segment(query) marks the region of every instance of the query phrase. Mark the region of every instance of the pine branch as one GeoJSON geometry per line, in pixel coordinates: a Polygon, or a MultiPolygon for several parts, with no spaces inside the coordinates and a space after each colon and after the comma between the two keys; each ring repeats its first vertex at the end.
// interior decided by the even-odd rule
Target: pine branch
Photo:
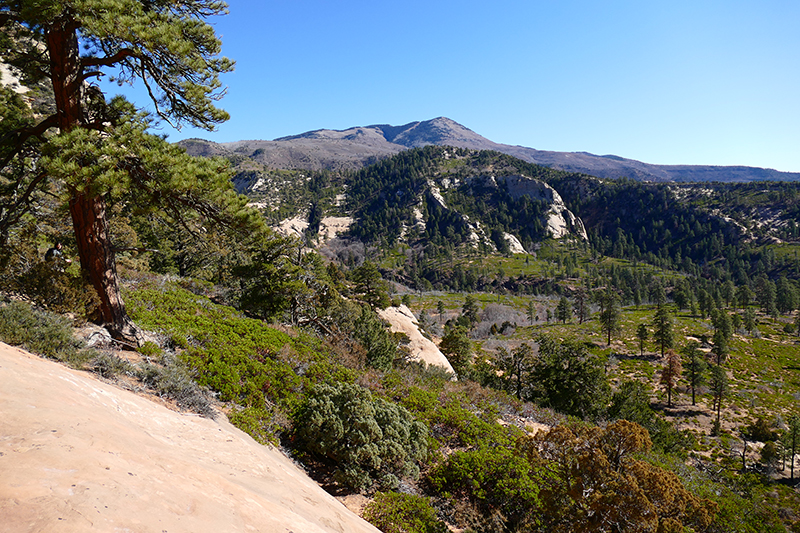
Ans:
{"type": "Polygon", "coordinates": [[[122,61],[130,57],[140,57],[134,50],[127,48],[123,48],[113,55],[100,58],[96,57],[88,57],[80,59],[82,68],[104,66],[113,66],[122,61]]]}
{"type": "Polygon", "coordinates": [[[17,201],[7,207],[4,206],[8,214],[6,219],[0,219],[0,233],[4,233],[12,226],[18,222],[21,218],[29,209],[22,209],[16,212],[16,217],[12,215],[19,207],[28,203],[29,198],[35,189],[47,176],[46,172],[42,172],[34,178],[28,186],[23,194],[19,197],[17,201]]]}
{"type": "Polygon", "coordinates": [[[41,139],[44,133],[49,129],[58,125],[57,118],[55,114],[48,117],[33,127],[21,128],[11,131],[4,136],[0,141],[0,146],[7,144],[12,146],[10,151],[0,163],[0,170],[6,167],[17,154],[23,149],[26,142],[32,137],[37,137],[41,139]]]}

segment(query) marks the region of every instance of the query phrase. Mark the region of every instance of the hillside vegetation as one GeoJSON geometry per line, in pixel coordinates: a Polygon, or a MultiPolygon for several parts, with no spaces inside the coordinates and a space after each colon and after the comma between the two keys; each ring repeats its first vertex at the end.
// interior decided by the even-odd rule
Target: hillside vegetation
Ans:
{"type": "MultiPolygon", "coordinates": [[[[258,243],[226,241],[213,233],[190,246],[150,230],[145,220],[119,210],[114,224],[160,252],[130,251],[119,256],[125,270],[124,297],[132,318],[151,335],[136,355],[107,348],[87,350],[71,337],[55,316],[14,303],[0,309],[1,337],[106,376],[134,382],[183,408],[211,415],[217,408],[261,443],[283,446],[333,495],[360,492],[373,498],[363,515],[385,530],[436,531],[448,524],[478,531],[614,531],[623,524],[643,530],[782,531],[795,529],[799,500],[791,485],[798,423],[797,288],[792,225],[794,185],[746,186],[664,186],[593,178],[536,167],[496,153],[430,147],[408,152],[353,174],[283,175],[286,203],[265,208],[267,213],[291,212],[289,198],[354,218],[350,232],[324,244],[310,231],[304,242],[323,245],[327,260],[293,239],[269,235],[258,243]],[[393,303],[409,304],[426,334],[438,340],[458,376],[405,361],[403,336],[390,334],[373,310],[393,303]],[[511,195],[506,175],[537,179],[555,188],[586,227],[588,241],[574,230],[557,240],[544,229],[552,201],[511,195]],[[764,202],[785,225],[745,232],[764,202]],[[516,254],[506,246],[511,234],[524,248],[516,254]],[[332,252],[348,243],[350,254],[342,258],[332,252]],[[737,194],[737,203],[716,198],[737,194]],[[63,351],[44,350],[60,341],[63,351]]],[[[53,269],[36,257],[53,230],[40,227],[39,246],[31,248],[29,271],[17,260],[5,272],[8,287],[55,311],[74,305],[36,290],[28,278],[67,285],[77,271],[53,269]]],[[[78,320],[92,311],[76,307],[78,320]]]]}

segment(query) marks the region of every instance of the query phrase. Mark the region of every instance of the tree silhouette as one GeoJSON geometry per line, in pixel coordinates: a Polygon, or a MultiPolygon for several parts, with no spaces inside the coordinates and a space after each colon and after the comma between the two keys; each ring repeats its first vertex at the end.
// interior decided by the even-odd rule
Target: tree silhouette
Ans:
{"type": "Polygon", "coordinates": [[[621,314],[618,297],[616,293],[609,289],[603,292],[599,298],[601,309],[598,315],[598,319],[600,323],[602,331],[606,333],[607,337],[607,344],[610,345],[612,334],[619,331],[621,323],[621,314]]]}
{"type": "Polygon", "coordinates": [[[556,318],[564,323],[571,319],[572,314],[571,311],[571,306],[568,299],[566,297],[562,297],[559,301],[556,310],[556,318]]]}
{"type": "Polygon", "coordinates": [[[643,323],[638,325],[637,332],[637,338],[639,342],[640,352],[640,356],[643,356],[644,352],[645,344],[648,339],[648,331],[646,325],[643,323]]]}
{"type": "Polygon", "coordinates": [[[712,365],[710,385],[713,398],[713,406],[715,409],[717,414],[713,434],[719,434],[720,428],[721,408],[723,399],[726,395],[728,391],[728,384],[726,372],[720,365],[712,365]]]}

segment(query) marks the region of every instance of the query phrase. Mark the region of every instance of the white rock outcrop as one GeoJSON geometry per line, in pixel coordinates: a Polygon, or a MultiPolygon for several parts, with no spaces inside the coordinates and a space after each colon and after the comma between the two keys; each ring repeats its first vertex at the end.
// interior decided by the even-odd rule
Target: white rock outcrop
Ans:
{"type": "Polygon", "coordinates": [[[537,200],[543,200],[549,202],[551,206],[547,214],[547,229],[554,239],[562,238],[571,234],[573,229],[577,237],[588,240],[585,228],[581,220],[570,212],[558,192],[549,185],[539,180],[520,175],[510,175],[498,179],[506,184],[509,194],[516,199],[525,196],[537,200]]]}
{"type": "Polygon", "coordinates": [[[392,332],[401,332],[407,335],[410,341],[409,345],[410,357],[413,361],[422,362],[428,365],[434,365],[442,367],[451,373],[455,375],[452,366],[433,341],[423,336],[419,329],[417,321],[412,311],[405,304],[398,307],[392,307],[378,311],[379,316],[388,322],[392,332]]]}
{"type": "Polygon", "coordinates": [[[510,252],[514,254],[523,254],[527,253],[527,252],[517,237],[512,234],[504,232],[504,239],[508,244],[510,252]]]}

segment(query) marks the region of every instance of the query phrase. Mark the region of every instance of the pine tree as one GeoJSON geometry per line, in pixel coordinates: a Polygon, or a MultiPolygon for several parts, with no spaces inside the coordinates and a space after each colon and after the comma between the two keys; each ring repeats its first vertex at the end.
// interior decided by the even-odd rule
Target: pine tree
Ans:
{"type": "Polygon", "coordinates": [[[787,442],[788,446],[790,465],[790,479],[792,482],[794,478],[794,474],[795,454],[796,456],[798,446],[800,446],[800,417],[793,415],[788,419],[788,427],[785,434],[785,441],[787,442]]]}
{"type": "Polygon", "coordinates": [[[794,284],[788,281],[785,275],[779,278],[776,288],[776,306],[779,312],[783,314],[790,314],[797,306],[797,294],[794,284]]]}
{"type": "Polygon", "coordinates": [[[736,294],[736,288],[734,284],[731,280],[727,280],[723,285],[722,290],[722,296],[725,301],[727,307],[730,307],[734,302],[736,294]]]}
{"type": "MultiPolygon", "coordinates": [[[[84,0],[66,3],[55,0],[36,1],[0,0],[0,23],[5,34],[15,33],[24,37],[4,57],[12,65],[20,69],[25,84],[47,79],[51,82],[57,111],[30,128],[20,128],[15,134],[4,138],[2,169],[19,154],[29,139],[55,131],[43,153],[48,158],[35,179],[60,181],[71,217],[81,266],[99,296],[102,319],[115,337],[141,343],[141,333],[128,317],[118,287],[114,246],[110,237],[108,204],[131,192],[160,201],[160,193],[169,191],[158,182],[166,175],[179,175],[185,186],[193,179],[191,168],[180,156],[144,133],[140,120],[133,119],[130,110],[109,109],[101,90],[85,81],[114,71],[114,79],[124,82],[139,79],[147,88],[158,115],[165,121],[211,129],[229,116],[212,104],[224,94],[218,76],[233,69],[233,62],[219,55],[221,44],[204,18],[224,13],[227,5],[215,0],[84,0]],[[169,159],[177,158],[183,167],[176,170],[169,159]],[[157,157],[144,151],[146,147],[156,148],[157,157]]],[[[195,194],[186,194],[180,199],[197,208],[204,202],[195,194]]],[[[211,208],[206,214],[221,215],[211,208]]],[[[209,166],[222,167],[218,161],[209,166]]]]}
{"type": "Polygon", "coordinates": [[[566,297],[562,297],[559,301],[556,310],[556,318],[564,323],[571,319],[571,306],[569,302],[566,297]]]}
{"type": "Polygon", "coordinates": [[[439,348],[459,377],[463,378],[470,369],[473,350],[472,345],[465,327],[459,325],[449,329],[443,337],[440,343],[439,348]]]}
{"type": "Polygon", "coordinates": [[[718,330],[714,333],[713,340],[714,345],[713,348],[713,352],[716,357],[716,364],[719,365],[725,360],[729,352],[728,341],[725,336],[723,330],[718,330]]]}
{"type": "Polygon", "coordinates": [[[685,358],[685,361],[683,366],[686,371],[686,378],[690,386],[692,393],[692,405],[696,405],[696,401],[695,396],[697,387],[701,386],[705,381],[705,373],[707,369],[707,365],[699,349],[699,344],[695,341],[690,341],[681,351],[685,358]]]}
{"type": "Polygon", "coordinates": [[[589,318],[589,305],[587,292],[584,287],[580,287],[575,291],[574,304],[574,309],[580,325],[589,318]]]}
{"type": "Polygon", "coordinates": [[[529,321],[529,325],[532,326],[534,322],[537,317],[535,304],[533,299],[530,299],[526,310],[526,314],[529,321]]]}
{"type": "Polygon", "coordinates": [[[735,299],[739,307],[743,309],[750,305],[751,300],[754,296],[752,290],[746,285],[742,285],[737,288],[735,299]]]}
{"type": "Polygon", "coordinates": [[[668,350],[665,363],[661,371],[660,383],[667,389],[668,399],[668,407],[672,406],[671,397],[672,399],[672,389],[676,386],[682,371],[682,367],[680,357],[672,350],[668,350]]]}
{"type": "Polygon", "coordinates": [[[640,352],[640,356],[644,355],[645,344],[648,338],[648,332],[646,324],[643,323],[638,325],[637,332],[637,338],[639,341],[640,352]]]}
{"type": "Polygon", "coordinates": [[[601,326],[601,330],[607,334],[607,344],[610,345],[612,334],[619,331],[621,323],[621,312],[617,295],[612,290],[606,290],[599,298],[601,309],[598,318],[601,326]]]}
{"type": "Polygon", "coordinates": [[[533,367],[535,360],[533,348],[528,343],[524,343],[519,346],[510,352],[503,350],[499,353],[498,362],[500,367],[503,371],[509,392],[515,394],[518,399],[523,399],[523,389],[529,386],[529,374],[533,367]]]}
{"type": "Polygon", "coordinates": [[[753,333],[757,326],[755,309],[749,307],[745,309],[743,323],[746,330],[751,334],[753,333]]]}
{"type": "Polygon", "coordinates": [[[764,313],[768,314],[771,316],[776,317],[778,313],[778,309],[776,304],[777,298],[777,291],[775,283],[762,274],[757,280],[756,295],[758,302],[764,313]]]}
{"type": "Polygon", "coordinates": [[[470,294],[468,294],[462,307],[462,315],[467,322],[468,328],[471,329],[479,322],[478,310],[479,311],[477,300],[470,294]]]}
{"type": "Polygon", "coordinates": [[[659,344],[661,352],[661,356],[664,357],[666,348],[672,348],[674,340],[673,329],[673,323],[671,315],[665,306],[662,306],[657,309],[654,319],[653,332],[653,339],[659,344]]]}
{"type": "Polygon", "coordinates": [[[719,434],[720,428],[721,409],[722,401],[728,391],[728,382],[725,370],[720,365],[713,365],[712,368],[710,385],[714,403],[714,407],[717,414],[716,420],[713,431],[713,434],[719,434]]]}
{"type": "Polygon", "coordinates": [[[366,302],[375,309],[384,309],[389,306],[391,302],[386,284],[381,275],[376,265],[370,261],[365,261],[362,265],[354,269],[351,274],[352,280],[355,285],[354,291],[366,302]]]}

